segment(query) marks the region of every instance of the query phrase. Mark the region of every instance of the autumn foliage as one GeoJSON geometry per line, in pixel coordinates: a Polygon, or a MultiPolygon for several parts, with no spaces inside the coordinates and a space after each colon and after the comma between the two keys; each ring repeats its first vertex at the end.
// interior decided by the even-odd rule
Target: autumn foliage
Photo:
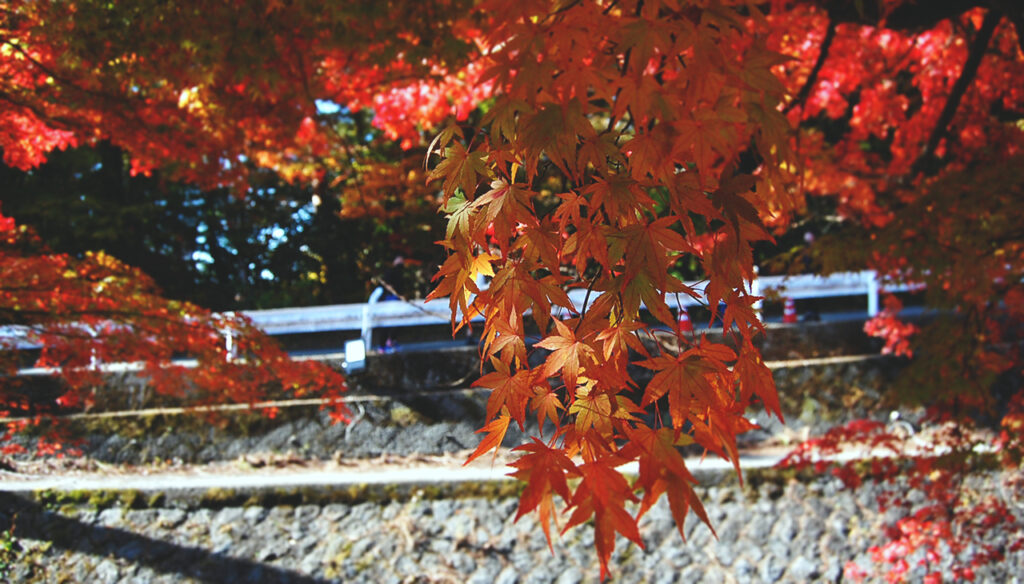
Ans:
{"type": "MultiPolygon", "coordinates": [[[[803,220],[826,226],[809,256],[823,271],[874,268],[894,280],[925,285],[930,301],[954,315],[916,351],[907,337],[917,329],[898,323],[894,304],[872,327],[900,354],[915,354],[948,381],[928,403],[966,409],[996,406],[983,381],[1021,368],[1016,342],[1024,296],[1019,163],[1024,143],[1024,57],[1019,29],[1024,16],[1013,2],[950,2],[937,9],[912,0],[632,1],[451,0],[348,3],[324,11],[318,2],[134,3],[132,9],[93,2],[14,2],[0,3],[0,132],[5,163],[28,169],[56,148],[106,139],[130,152],[136,171],[243,190],[250,166],[265,166],[343,200],[343,213],[355,212],[379,193],[398,190],[411,197],[436,197],[448,223],[434,297],[451,303],[456,331],[481,314],[484,374],[476,384],[491,391],[476,459],[499,446],[508,428],[536,418],[539,435],[521,448],[514,475],[526,482],[520,512],[538,511],[547,534],[565,509],[565,529],[593,518],[603,575],[618,533],[642,546],[636,521],[664,493],[680,527],[689,510],[707,520],[678,446],[693,444],[738,464],[737,436],[752,427],[744,415],[753,406],[782,418],[772,378],[753,342],[763,331],[748,284],[755,272],[752,248],[803,220]],[[316,99],[375,111],[374,125],[401,148],[425,159],[425,170],[361,156],[363,136],[340,132],[318,116],[316,99]],[[686,295],[715,306],[724,301],[725,343],[680,332],[669,301],[686,295]],[[705,277],[697,288],[682,282],[679,267],[694,260],[705,277]],[[637,462],[640,476],[632,484],[616,469],[637,462]],[[654,342],[652,327],[671,331],[672,343],[654,342]],[[328,169],[344,168],[348,178],[327,183],[328,169]],[[635,380],[637,368],[651,372],[645,386],[635,380]],[[585,291],[582,305],[569,299],[573,288],[585,291]],[[992,310],[1004,310],[1007,318],[993,323],[992,310]]],[[[67,285],[96,287],[92,270],[112,270],[147,291],[142,275],[97,256],[77,261],[67,285]]],[[[46,302],[46,321],[106,322],[103,309],[57,298],[46,302]]],[[[125,322],[156,322],[148,299],[125,322]]],[[[152,330],[152,338],[189,338],[186,328],[152,330]]],[[[151,298],[133,288],[111,298],[151,298]]],[[[18,304],[9,320],[29,320],[18,304]]],[[[925,375],[917,387],[932,391],[925,375]]]]}
{"type": "MultiPolygon", "coordinates": [[[[346,385],[338,373],[320,364],[292,361],[279,347],[241,316],[217,315],[194,305],[163,299],[144,273],[98,251],[79,259],[46,251],[31,231],[0,214],[0,268],[5,276],[0,286],[0,316],[7,325],[0,343],[0,418],[18,420],[5,424],[2,452],[7,455],[25,449],[8,441],[13,433],[32,423],[39,423],[63,413],[90,409],[96,396],[93,389],[104,386],[105,364],[127,364],[148,381],[155,393],[196,408],[227,401],[254,404],[272,395],[324,397],[333,416],[342,421],[348,413],[339,398],[346,385]],[[61,393],[48,403],[39,401],[38,377],[18,374],[26,365],[52,372],[63,380],[61,393]],[[34,355],[34,362],[25,363],[24,355],[34,355]],[[38,357],[31,351],[38,347],[38,357]]],[[[43,452],[64,449],[54,436],[43,436],[38,447],[43,452]]]]}

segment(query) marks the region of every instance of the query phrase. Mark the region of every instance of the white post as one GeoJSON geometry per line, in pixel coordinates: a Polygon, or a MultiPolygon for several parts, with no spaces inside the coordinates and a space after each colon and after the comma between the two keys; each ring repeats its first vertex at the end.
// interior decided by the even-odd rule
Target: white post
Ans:
{"type": "MultiPolygon", "coordinates": [[[[225,343],[226,359],[231,362],[235,356],[235,346],[231,327],[227,327],[221,331],[225,337],[225,343]]],[[[229,318],[234,316],[234,312],[227,312],[223,314],[229,318]]]]}
{"type": "Polygon", "coordinates": [[[862,276],[864,279],[867,287],[868,303],[868,317],[875,317],[879,311],[879,287],[878,276],[875,271],[863,271],[862,276]]]}
{"type": "Polygon", "coordinates": [[[99,368],[99,361],[96,346],[96,340],[98,336],[98,331],[91,326],[86,326],[87,329],[91,338],[90,349],[90,368],[94,370],[99,368]]]}
{"type": "MultiPolygon", "coordinates": [[[[750,282],[750,294],[753,296],[760,296],[759,271],[758,266],[754,266],[753,271],[754,275],[752,280],[750,282]]],[[[756,314],[760,319],[763,306],[763,300],[758,299],[752,306],[756,314]]]]}
{"type": "Polygon", "coordinates": [[[229,328],[224,330],[225,336],[225,345],[227,360],[229,361],[233,360],[234,356],[235,347],[234,346],[232,330],[229,328]]]}
{"type": "Polygon", "coordinates": [[[371,293],[366,305],[363,307],[361,335],[366,352],[371,349],[372,326],[371,307],[378,302],[381,297],[384,293],[384,288],[379,286],[371,293]]]}

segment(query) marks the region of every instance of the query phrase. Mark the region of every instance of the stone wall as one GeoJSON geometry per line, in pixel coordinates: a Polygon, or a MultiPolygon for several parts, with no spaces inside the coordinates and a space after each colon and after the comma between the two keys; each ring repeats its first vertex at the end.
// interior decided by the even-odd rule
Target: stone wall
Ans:
{"type": "MultiPolygon", "coordinates": [[[[327,414],[314,405],[280,409],[273,420],[255,412],[234,412],[213,419],[179,414],[154,414],[135,417],[99,418],[73,421],[67,429],[84,440],[79,446],[87,456],[102,462],[137,464],[168,460],[196,463],[235,459],[247,455],[290,453],[304,458],[373,457],[386,453],[399,455],[452,453],[475,447],[480,437],[475,432],[484,422],[487,391],[438,388],[392,391],[375,388],[379,395],[368,395],[366,387],[356,387],[352,394],[361,400],[350,404],[354,421],[347,425],[333,424],[327,414]]],[[[774,369],[786,425],[760,411],[751,411],[749,415],[765,429],[751,432],[741,438],[746,444],[771,440],[793,441],[807,432],[820,432],[836,423],[864,417],[885,418],[890,411],[884,391],[900,362],[881,358],[850,362],[827,363],[774,369]]],[[[409,369],[426,375],[433,360],[427,355],[411,355],[399,360],[409,366],[405,373],[399,365],[387,369],[398,378],[410,378],[409,369]]],[[[450,365],[448,371],[460,371],[463,378],[474,349],[450,352],[459,365],[450,365]]],[[[513,427],[505,445],[519,444],[523,436],[513,427]]],[[[22,443],[30,445],[32,436],[22,436],[22,443]]],[[[432,377],[439,384],[439,374],[432,377]]]]}
{"type": "MultiPolygon", "coordinates": [[[[22,553],[8,576],[15,582],[150,582],[291,582],[532,584],[598,582],[598,572],[590,525],[574,528],[555,541],[552,554],[532,513],[515,522],[517,500],[500,490],[481,485],[452,494],[424,486],[405,495],[392,493],[361,502],[329,492],[282,492],[251,498],[213,494],[171,501],[138,494],[118,499],[92,495],[92,504],[49,496],[4,501],[0,509],[13,510],[22,553]]],[[[611,561],[613,582],[840,582],[847,561],[870,568],[868,548],[878,543],[885,517],[878,515],[874,487],[845,491],[836,480],[824,478],[801,481],[751,475],[746,489],[727,481],[700,490],[718,538],[691,516],[684,525],[685,543],[677,531],[664,498],[640,520],[645,550],[620,539],[611,561]]],[[[980,572],[978,582],[1017,582],[1024,571],[1024,552],[1014,552],[1003,562],[980,572]]],[[[999,477],[981,477],[982,490],[998,487],[999,477]]],[[[908,581],[921,581],[924,569],[916,567],[908,581]]],[[[992,532],[991,541],[1000,542],[1004,535],[992,532]]]]}
{"type": "MultiPolygon", "coordinates": [[[[0,532],[15,525],[16,562],[6,567],[0,550],[0,574],[15,582],[373,582],[579,583],[599,580],[589,524],[566,533],[550,551],[532,514],[516,521],[515,483],[388,488],[302,489],[288,491],[176,493],[39,493],[26,497],[0,493],[0,532]]],[[[479,372],[476,348],[462,347],[434,353],[381,355],[371,359],[365,372],[351,377],[354,421],[348,426],[334,425],[314,406],[283,408],[273,420],[248,412],[213,420],[169,414],[76,421],[72,429],[84,435],[83,451],[96,462],[136,463],[175,459],[185,462],[206,462],[280,453],[305,460],[457,452],[476,445],[487,394],[463,389],[479,372]]],[[[686,542],[679,536],[663,499],[640,522],[645,550],[620,541],[611,563],[616,582],[838,582],[848,561],[869,567],[869,547],[880,543],[883,525],[894,518],[878,515],[874,485],[848,492],[832,478],[802,476],[797,481],[773,470],[747,473],[747,488],[740,488],[729,475],[701,476],[701,493],[719,537],[691,518],[684,527],[686,542]]],[[[885,418],[890,410],[886,390],[901,361],[873,358],[781,367],[774,370],[787,423],[785,427],[757,412],[750,413],[765,427],[746,436],[747,442],[787,441],[855,417],[885,418]]],[[[761,344],[767,360],[799,359],[867,353],[874,347],[855,324],[838,324],[774,328],[761,344]]],[[[112,378],[107,405],[153,406],[142,379],[112,378]]],[[[980,575],[979,581],[1014,582],[1024,571],[1024,556],[1019,551],[980,575]]],[[[977,493],[1001,493],[1001,476],[977,476],[977,493]]],[[[1002,542],[1003,534],[992,532],[992,542],[1002,542]]],[[[523,438],[512,432],[508,444],[523,438]]],[[[1011,501],[1020,517],[1024,508],[1011,501]]],[[[920,568],[909,580],[921,580],[920,568]]]]}

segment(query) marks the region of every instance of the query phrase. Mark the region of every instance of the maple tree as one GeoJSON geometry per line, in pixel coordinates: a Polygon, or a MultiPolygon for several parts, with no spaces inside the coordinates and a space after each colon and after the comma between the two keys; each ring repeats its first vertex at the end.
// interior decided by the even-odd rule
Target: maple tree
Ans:
{"type": "MultiPolygon", "coordinates": [[[[595,515],[599,555],[608,558],[612,531],[638,541],[633,517],[620,513],[632,493],[659,494],[668,480],[680,498],[691,492],[684,469],[666,463],[666,452],[635,447],[638,430],[670,433],[668,443],[692,442],[735,461],[735,436],[748,428],[741,414],[757,398],[778,415],[773,384],[749,341],[758,326],[742,284],[751,277],[750,243],[787,224],[804,203],[794,193],[836,198],[839,217],[864,230],[864,245],[850,245],[849,228],[817,248],[826,270],[871,266],[899,281],[924,283],[938,306],[964,310],[935,335],[948,341],[924,343],[930,358],[918,360],[935,377],[913,380],[937,414],[970,426],[966,406],[992,405],[987,378],[1021,365],[1018,357],[993,347],[1018,327],[1021,262],[1019,176],[1011,170],[1021,144],[1021,55],[1012,22],[996,9],[917,17],[896,2],[872,21],[865,14],[840,13],[841,3],[776,3],[762,16],[749,4],[741,17],[712,4],[692,21],[672,3],[602,6],[569,3],[562,11],[528,5],[487,38],[498,50],[489,76],[503,88],[487,114],[485,131],[464,137],[459,127],[441,133],[436,146],[443,159],[431,175],[443,180],[452,254],[441,270],[437,296],[450,295],[453,308],[485,314],[484,356],[504,366],[478,383],[493,390],[480,454],[493,447],[512,420],[521,423],[531,408],[556,423],[551,441],[583,462],[561,473],[584,478],[566,501],[574,524],[581,515],[595,515]],[[706,302],[726,301],[725,323],[739,350],[680,335],[681,352],[650,356],[631,334],[645,327],[638,314],[641,304],[666,327],[675,328],[664,294],[693,292],[668,272],[687,253],[698,256],[706,276],[706,302]],[[528,310],[545,338],[535,345],[552,351],[542,365],[531,367],[519,342],[528,310]],[[627,490],[603,473],[627,461],[653,468],[627,490]],[[627,346],[654,375],[634,404],[627,346]],[[560,191],[555,211],[538,210],[542,184],[555,176],[560,191]],[[560,289],[578,285],[600,295],[588,306],[571,306],[560,289]],[[1005,337],[990,311],[1002,301],[1009,308],[1005,337]],[[578,316],[548,324],[552,303],[578,316]],[[565,392],[553,401],[547,379],[559,373],[565,392]],[[472,283],[479,272],[493,277],[491,289],[478,291],[472,283]],[[808,53],[821,33],[819,54],[804,60],[782,56],[808,53]],[[876,25],[910,18],[907,32],[876,25]],[[924,213],[940,214],[931,225],[919,224],[924,213]],[[500,239],[483,237],[491,224],[500,239]],[[785,99],[779,80],[791,91],[785,99]]],[[[524,494],[523,505],[550,517],[551,457],[530,453],[520,477],[549,487],[524,494]]],[[[868,329],[884,328],[900,344],[913,327],[876,320],[868,329]]],[[[671,506],[678,522],[688,509],[680,502],[671,506]]],[[[970,450],[967,439],[955,451],[970,450]]]]}
{"type": "MultiPolygon", "coordinates": [[[[229,314],[213,314],[192,304],[162,299],[149,277],[102,252],[90,253],[79,259],[45,250],[31,230],[17,225],[11,218],[0,215],[0,268],[5,276],[0,288],[0,321],[6,324],[0,342],[0,417],[17,420],[5,424],[2,453],[7,454],[24,451],[24,447],[8,442],[13,433],[62,413],[89,407],[96,396],[92,389],[104,385],[104,363],[136,363],[138,374],[147,379],[155,394],[174,397],[195,408],[228,400],[252,404],[273,395],[321,396],[333,417],[343,421],[348,411],[339,399],[346,385],[338,373],[319,363],[292,361],[278,346],[244,318],[229,314]],[[61,394],[49,403],[33,396],[40,389],[31,376],[19,375],[26,347],[40,347],[41,354],[32,366],[55,369],[62,379],[61,394]],[[191,364],[178,361],[184,355],[196,360],[191,364]]],[[[38,452],[61,451],[65,446],[49,434],[40,438],[38,452]]]]}
{"type": "MultiPolygon", "coordinates": [[[[942,374],[942,385],[919,376],[914,383],[965,425],[967,409],[994,405],[986,381],[1022,366],[1013,344],[1024,301],[1019,162],[1024,139],[1023,10],[1010,0],[955,1],[937,8],[909,0],[636,1],[446,0],[413,3],[396,0],[322,9],[318,2],[137,3],[130,9],[97,2],[6,2],[0,5],[0,136],[6,164],[31,169],[55,148],[107,139],[130,153],[134,170],[243,191],[250,164],[267,167],[341,201],[341,213],[387,212],[380,200],[436,201],[447,218],[446,251],[432,297],[448,297],[459,328],[483,314],[482,357],[489,370],[476,384],[491,390],[478,457],[499,446],[509,426],[536,416],[541,434],[522,448],[515,475],[526,482],[520,512],[539,510],[546,534],[556,516],[555,494],[570,512],[565,529],[593,517],[603,576],[618,533],[640,544],[637,519],[665,492],[679,526],[690,509],[707,521],[677,447],[691,443],[738,463],[736,436],[752,427],[743,414],[753,405],[782,417],[772,378],[752,340],[763,331],[748,284],[755,272],[751,246],[780,234],[818,198],[827,198],[834,210],[812,252],[824,271],[870,267],[899,281],[924,283],[932,303],[958,312],[916,346],[920,371],[942,374]],[[317,99],[374,111],[373,125],[397,145],[394,162],[360,152],[363,137],[344,133],[317,112],[317,99]],[[727,345],[681,332],[666,298],[687,294],[715,307],[723,301],[727,345]],[[677,278],[680,266],[696,262],[705,277],[699,290],[677,278]],[[652,322],[673,331],[675,350],[650,340],[652,322]],[[637,461],[640,477],[631,485],[615,469],[637,461]],[[636,367],[652,372],[646,386],[632,379],[636,367]],[[587,291],[580,306],[566,292],[574,287],[587,291]],[[481,275],[492,279],[486,291],[475,284],[481,275]],[[992,319],[992,307],[1005,309],[1005,319],[992,319]],[[331,180],[328,170],[352,169],[331,180]],[[528,348],[527,333],[541,338],[528,348]]],[[[869,326],[903,352],[912,327],[899,325],[891,309],[869,326]]],[[[1015,444],[1022,414],[1017,396],[1003,422],[1005,445],[1015,444]]]]}
{"type": "MultiPolygon", "coordinates": [[[[1021,9],[1012,3],[960,3],[923,10],[911,3],[888,3],[874,16],[846,9],[839,3],[806,4],[771,17],[787,23],[776,37],[786,50],[817,51],[816,56],[786,65],[791,87],[802,87],[786,114],[800,127],[801,184],[811,196],[830,196],[843,223],[830,222],[811,255],[824,271],[872,267],[895,282],[911,284],[929,305],[942,311],[923,328],[899,320],[900,300],[887,297],[885,310],[864,329],[886,340],[885,351],[913,357],[893,391],[912,405],[926,406],[922,424],[939,429],[927,444],[907,445],[876,424],[851,424],[810,443],[796,458],[797,464],[811,464],[809,452],[828,455],[859,441],[884,446],[893,460],[870,460],[869,477],[888,484],[878,502],[883,509],[900,508],[902,517],[883,534],[890,541],[871,550],[888,580],[974,580],[976,570],[1022,544],[1014,537],[1003,548],[991,546],[985,535],[999,527],[1013,534],[1021,521],[997,497],[981,496],[965,485],[971,467],[991,465],[988,453],[995,449],[1010,479],[1019,474],[1021,281],[1022,277],[1021,176],[1013,170],[1021,155],[1021,9]],[[910,488],[925,495],[924,502],[914,500],[910,488]]],[[[861,481],[853,463],[833,466],[830,470],[852,486],[861,481]]],[[[846,575],[856,581],[870,574],[851,564],[846,575]]]]}

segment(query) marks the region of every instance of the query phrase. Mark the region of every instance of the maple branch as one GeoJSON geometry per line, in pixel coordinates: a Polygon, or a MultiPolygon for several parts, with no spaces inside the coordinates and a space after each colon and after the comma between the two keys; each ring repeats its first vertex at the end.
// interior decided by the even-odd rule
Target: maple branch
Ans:
{"type": "Polygon", "coordinates": [[[821,70],[828,56],[830,48],[836,34],[837,22],[830,17],[825,36],[820,47],[817,59],[805,83],[796,97],[782,112],[785,114],[798,105],[802,106],[809,96],[816,83],[821,70]]]}
{"type": "Polygon", "coordinates": [[[939,161],[935,155],[935,151],[944,136],[969,85],[973,82],[985,52],[995,30],[1002,18],[1002,14],[998,11],[990,9],[986,14],[982,25],[970,46],[968,56],[959,76],[953,86],[942,111],[934,127],[923,151],[911,167],[911,176],[915,177],[923,173],[930,176],[937,172],[939,161]]]}
{"type": "Polygon", "coordinates": [[[303,92],[311,105],[315,106],[316,98],[310,86],[310,78],[305,55],[299,51],[294,51],[299,76],[301,81],[303,92]]]}
{"type": "Polygon", "coordinates": [[[63,85],[87,95],[102,99],[120,100],[111,95],[81,86],[66,77],[55,69],[50,67],[34,57],[18,43],[11,43],[7,38],[0,38],[0,41],[6,42],[8,46],[12,46],[19,56],[30,63],[55,81],[63,85]]]}
{"type": "Polygon", "coordinates": [[[0,99],[17,107],[23,108],[29,111],[39,119],[47,122],[64,129],[71,130],[76,129],[79,125],[66,116],[60,116],[51,114],[38,105],[19,99],[10,93],[0,90],[0,99]]]}
{"type": "MultiPolygon", "coordinates": [[[[107,112],[127,123],[137,123],[141,126],[145,124],[135,107],[132,99],[84,87],[35,58],[18,44],[13,45],[4,37],[0,37],[0,42],[6,42],[10,46],[14,46],[20,56],[44,73],[56,83],[65,88],[101,102],[114,103],[120,106],[112,109],[107,112]]],[[[24,102],[6,92],[0,91],[0,98],[31,111],[41,120],[51,123],[55,123],[69,131],[73,131],[81,127],[81,123],[73,121],[70,116],[56,114],[45,110],[38,106],[24,102]]]]}
{"type": "Polygon", "coordinates": [[[581,0],[574,0],[563,6],[553,12],[549,14],[549,18],[560,14],[566,12],[577,5],[581,4],[581,0]]]}

